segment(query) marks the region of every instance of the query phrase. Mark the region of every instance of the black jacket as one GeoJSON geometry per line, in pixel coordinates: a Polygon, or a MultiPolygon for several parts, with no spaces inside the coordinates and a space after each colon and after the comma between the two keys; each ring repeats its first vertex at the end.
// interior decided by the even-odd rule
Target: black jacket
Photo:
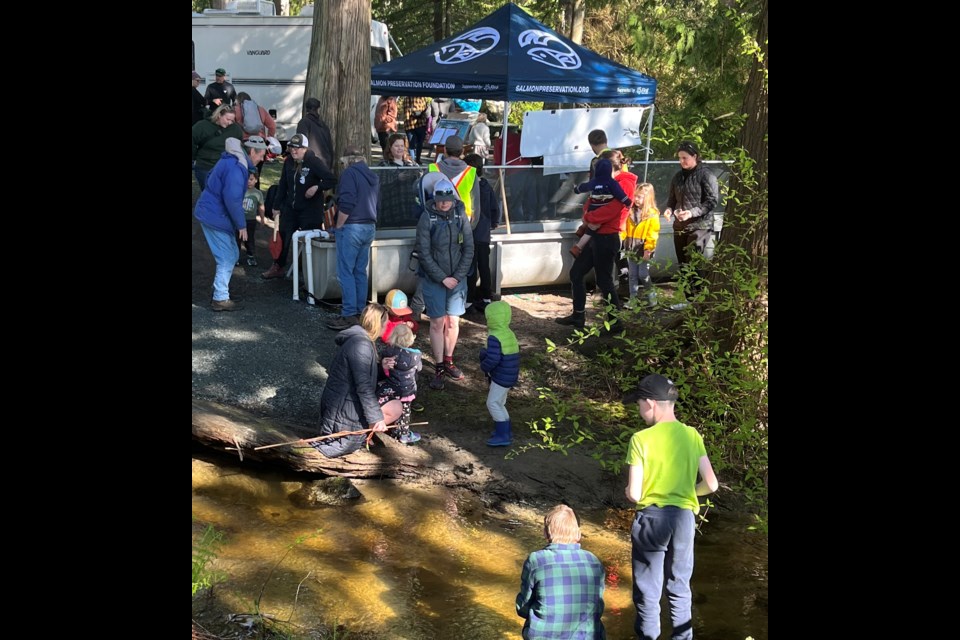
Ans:
{"type": "Polygon", "coordinates": [[[282,167],[277,198],[274,203],[274,208],[279,210],[283,213],[294,211],[300,212],[304,211],[322,214],[323,210],[323,191],[335,187],[337,179],[324,164],[308,149],[305,153],[303,161],[298,168],[293,156],[289,154],[282,167]],[[318,189],[312,198],[306,198],[305,193],[312,185],[318,185],[318,189]]]}
{"type": "Polygon", "coordinates": [[[671,179],[667,203],[667,207],[675,210],[690,210],[693,217],[685,221],[673,220],[673,231],[678,233],[687,230],[720,230],[717,226],[722,225],[722,216],[717,213],[716,227],[713,211],[718,204],[719,196],[717,179],[710,169],[699,162],[693,169],[687,170],[682,169],[671,179]]]}
{"type": "Polygon", "coordinates": [[[374,345],[361,326],[355,325],[338,333],[334,340],[338,348],[327,371],[328,377],[321,397],[320,424],[321,435],[363,429],[384,418],[376,394],[376,387],[378,363],[374,345]]]}
{"type": "Polygon", "coordinates": [[[198,91],[196,87],[193,87],[193,117],[192,124],[195,124],[207,116],[206,101],[202,94],[198,91]]]}
{"type": "Polygon", "coordinates": [[[417,391],[417,384],[416,380],[417,372],[422,369],[422,351],[412,348],[404,348],[393,345],[385,345],[381,352],[383,357],[396,357],[396,366],[390,371],[389,378],[398,391],[400,397],[415,395],[417,391]]]}
{"type": "Polygon", "coordinates": [[[213,82],[208,84],[204,97],[208,106],[212,110],[219,106],[213,103],[213,99],[221,99],[222,103],[233,107],[236,97],[236,92],[234,86],[229,82],[221,83],[213,82]]]}
{"type": "Polygon", "coordinates": [[[296,133],[301,133],[307,136],[308,147],[328,168],[332,172],[336,165],[334,159],[334,147],[330,130],[326,123],[320,119],[317,114],[310,112],[298,122],[296,133]]]}
{"type": "Polygon", "coordinates": [[[500,201],[486,178],[480,177],[480,202],[478,211],[479,217],[477,225],[473,232],[474,242],[480,244],[489,243],[491,239],[491,231],[499,226],[501,217],[500,201]]]}

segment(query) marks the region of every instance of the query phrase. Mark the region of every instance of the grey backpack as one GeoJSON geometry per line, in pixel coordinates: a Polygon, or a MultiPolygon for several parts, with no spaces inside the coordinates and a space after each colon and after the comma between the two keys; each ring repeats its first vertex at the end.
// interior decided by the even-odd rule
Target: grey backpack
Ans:
{"type": "Polygon", "coordinates": [[[249,134],[259,134],[263,128],[263,122],[260,115],[258,106],[251,98],[242,103],[242,111],[243,117],[241,125],[244,131],[249,134]]]}

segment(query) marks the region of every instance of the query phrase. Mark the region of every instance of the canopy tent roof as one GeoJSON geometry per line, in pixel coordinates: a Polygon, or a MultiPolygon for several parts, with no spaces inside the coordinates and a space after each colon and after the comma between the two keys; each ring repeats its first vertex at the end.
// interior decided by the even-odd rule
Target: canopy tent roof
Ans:
{"type": "Polygon", "coordinates": [[[656,85],[655,79],[597,54],[546,27],[514,4],[507,4],[461,33],[393,60],[372,67],[371,89],[374,94],[487,99],[512,101],[523,100],[567,103],[572,102],[612,103],[646,105],[654,103],[656,85]]]}

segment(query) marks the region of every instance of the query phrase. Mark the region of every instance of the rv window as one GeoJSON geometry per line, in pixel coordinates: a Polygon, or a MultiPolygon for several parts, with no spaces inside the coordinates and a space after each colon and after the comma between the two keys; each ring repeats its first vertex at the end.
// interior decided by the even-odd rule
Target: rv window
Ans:
{"type": "Polygon", "coordinates": [[[379,64],[386,61],[386,57],[384,49],[376,47],[371,47],[371,66],[379,64]]]}

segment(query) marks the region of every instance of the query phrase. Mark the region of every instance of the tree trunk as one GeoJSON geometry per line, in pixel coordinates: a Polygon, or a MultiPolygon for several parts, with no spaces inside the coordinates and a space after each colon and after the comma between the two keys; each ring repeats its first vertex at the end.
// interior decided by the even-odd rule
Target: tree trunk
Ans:
{"type": "Polygon", "coordinates": [[[571,18],[570,39],[578,44],[582,44],[585,15],[585,0],[571,0],[570,4],[571,10],[571,18]]]}
{"type": "MultiPolygon", "coordinates": [[[[721,243],[741,247],[744,251],[742,267],[758,275],[760,292],[755,310],[759,318],[766,315],[768,275],[766,263],[768,252],[768,85],[767,0],[763,0],[760,13],[757,40],[759,52],[754,55],[754,64],[746,87],[742,109],[746,119],[741,129],[739,143],[753,162],[752,175],[743,175],[741,166],[731,173],[730,190],[737,197],[728,199],[721,243]]],[[[731,352],[740,348],[741,336],[733,329],[735,321],[732,310],[712,313],[710,324],[719,342],[719,353],[731,352]]],[[[712,287],[735,286],[722,280],[722,274],[718,271],[711,274],[712,287]]],[[[726,253],[735,262],[738,258],[726,253]]]]}
{"type": "Polygon", "coordinates": [[[444,0],[433,0],[433,35],[434,43],[444,39],[443,30],[443,17],[444,13],[443,8],[444,4],[444,0]]]}
{"type": "Polygon", "coordinates": [[[297,471],[352,478],[402,478],[431,477],[451,486],[458,485],[456,470],[452,469],[446,474],[435,469],[436,464],[427,458],[421,464],[415,459],[405,459],[406,447],[389,436],[374,438],[373,453],[362,450],[340,458],[328,458],[312,447],[305,445],[276,447],[255,452],[255,447],[317,436],[319,434],[291,424],[257,418],[241,410],[211,402],[192,400],[192,421],[194,439],[220,452],[228,451],[232,455],[239,455],[235,449],[239,443],[243,462],[251,461],[278,465],[297,471]]]}
{"type": "Polygon", "coordinates": [[[370,105],[370,50],[371,0],[328,0],[315,4],[310,54],[304,98],[315,97],[321,101],[320,116],[330,128],[334,144],[334,158],[341,157],[348,144],[358,145],[369,153],[370,105]]]}

